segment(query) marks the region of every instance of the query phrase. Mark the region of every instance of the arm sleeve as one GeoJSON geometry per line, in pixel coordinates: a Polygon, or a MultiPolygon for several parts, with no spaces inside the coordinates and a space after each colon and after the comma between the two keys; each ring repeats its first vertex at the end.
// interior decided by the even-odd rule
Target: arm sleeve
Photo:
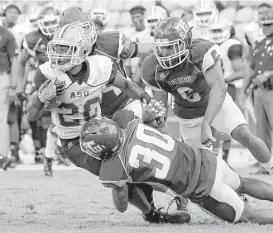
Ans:
{"type": "Polygon", "coordinates": [[[118,56],[122,59],[124,60],[130,58],[132,58],[136,56],[138,52],[138,47],[137,43],[131,41],[131,39],[124,34],[122,33],[120,33],[119,38],[119,52],[118,56]]]}

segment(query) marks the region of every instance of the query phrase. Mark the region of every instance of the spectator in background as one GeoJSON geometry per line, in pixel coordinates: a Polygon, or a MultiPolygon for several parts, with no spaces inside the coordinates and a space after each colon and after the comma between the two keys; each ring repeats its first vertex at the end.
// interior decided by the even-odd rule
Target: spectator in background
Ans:
{"type": "MultiPolygon", "coordinates": [[[[136,7],[131,8],[129,12],[130,12],[133,24],[133,27],[132,27],[128,30],[124,32],[133,42],[147,42],[151,40],[150,30],[148,26],[147,25],[145,14],[146,13],[146,9],[142,6],[134,6],[136,7]]],[[[128,60],[125,65],[127,74],[134,82],[138,83],[140,78],[140,74],[139,70],[140,64],[139,64],[142,59],[141,59],[137,57],[128,60]]]]}
{"type": "Polygon", "coordinates": [[[8,28],[13,28],[13,27],[16,23],[18,19],[18,18],[21,13],[20,9],[15,5],[11,5],[7,6],[7,7],[4,12],[5,21],[5,25],[4,26],[8,28]]]}
{"type": "Polygon", "coordinates": [[[10,102],[14,102],[16,94],[17,79],[18,75],[15,69],[15,65],[18,61],[17,62],[17,57],[18,51],[16,41],[12,33],[6,28],[0,26],[0,78],[1,82],[0,89],[0,140],[0,157],[1,165],[5,171],[11,163],[11,159],[8,158],[9,148],[10,142],[9,133],[8,116],[9,106],[10,102]]]}
{"type": "MultiPolygon", "coordinates": [[[[248,46],[247,47],[246,60],[250,65],[252,62],[253,56],[253,52],[257,44],[262,41],[265,37],[262,27],[261,22],[264,16],[271,10],[271,6],[267,3],[262,3],[258,5],[257,10],[258,14],[258,18],[247,24],[244,29],[245,37],[248,46]]],[[[244,112],[245,117],[248,123],[251,130],[254,134],[258,134],[256,132],[257,127],[256,126],[256,122],[257,120],[255,115],[253,99],[254,98],[253,94],[253,89],[249,87],[248,92],[249,93],[247,97],[248,98],[240,98],[240,104],[244,112]]],[[[260,166],[259,163],[255,163],[256,166],[260,166]]]]}
{"type": "MultiPolygon", "coordinates": [[[[273,118],[273,10],[267,12],[261,21],[263,32],[266,38],[256,45],[253,55],[252,63],[251,65],[252,71],[249,76],[245,78],[244,83],[242,90],[242,96],[246,95],[247,90],[249,86],[253,86],[255,90],[254,93],[254,101],[255,113],[257,120],[256,128],[257,136],[261,138],[265,143],[270,150],[272,150],[272,140],[273,118]]],[[[260,169],[257,173],[267,173],[264,169],[260,169]]]]}

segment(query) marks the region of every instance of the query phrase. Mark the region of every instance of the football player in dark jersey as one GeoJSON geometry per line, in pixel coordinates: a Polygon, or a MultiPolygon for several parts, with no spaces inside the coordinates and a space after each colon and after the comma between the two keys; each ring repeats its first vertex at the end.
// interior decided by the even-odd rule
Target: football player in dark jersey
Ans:
{"type": "Polygon", "coordinates": [[[173,95],[174,101],[173,110],[179,123],[182,136],[185,142],[190,145],[195,149],[198,147],[209,148],[216,141],[212,134],[211,127],[222,133],[229,134],[233,138],[249,149],[252,154],[268,172],[272,172],[273,164],[272,154],[262,140],[252,134],[243,115],[230,96],[226,91],[226,87],[220,62],[221,54],[219,46],[212,43],[212,42],[200,39],[192,40],[191,29],[187,23],[178,17],[170,17],[161,21],[157,26],[154,38],[154,42],[152,42],[154,53],[148,56],[144,61],[142,65],[142,79],[144,83],[155,90],[168,92],[173,95]]]}
{"type": "MultiPolygon", "coordinates": [[[[135,118],[132,111],[124,110],[120,110],[112,119],[102,118],[95,118],[84,125],[82,129],[80,142],[83,150],[96,158],[101,160],[100,181],[107,187],[112,188],[112,195],[114,204],[117,210],[121,212],[125,212],[128,205],[128,184],[135,183],[143,183],[153,185],[154,189],[164,193],[181,195],[188,198],[215,217],[226,221],[235,223],[240,222],[250,222],[264,224],[273,224],[273,209],[260,210],[256,210],[241,200],[237,192],[245,193],[258,199],[267,200],[273,202],[273,186],[263,181],[253,178],[242,178],[229,167],[221,158],[217,157],[211,152],[206,149],[199,149],[195,151],[189,146],[174,139],[167,135],[135,118]]],[[[184,219],[189,221],[189,215],[184,212],[184,219]]]]}

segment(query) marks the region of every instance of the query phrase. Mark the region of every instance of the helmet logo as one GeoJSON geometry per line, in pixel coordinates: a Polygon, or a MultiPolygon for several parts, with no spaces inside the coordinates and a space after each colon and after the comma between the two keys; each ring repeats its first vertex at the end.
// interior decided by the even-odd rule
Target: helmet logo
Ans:
{"type": "Polygon", "coordinates": [[[83,33],[80,33],[79,30],[77,33],[78,41],[81,45],[84,41],[84,38],[82,34],[83,33]]]}
{"type": "Polygon", "coordinates": [[[89,143],[88,148],[89,149],[94,153],[97,154],[102,152],[106,147],[102,145],[99,144],[95,145],[97,144],[93,141],[90,141],[90,145],[89,143]]]}

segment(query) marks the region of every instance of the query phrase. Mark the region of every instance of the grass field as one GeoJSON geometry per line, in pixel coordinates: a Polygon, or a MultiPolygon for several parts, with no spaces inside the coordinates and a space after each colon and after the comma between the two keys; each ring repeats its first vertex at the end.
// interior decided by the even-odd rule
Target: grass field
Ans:
{"type": "MultiPolygon", "coordinates": [[[[37,168],[33,169],[16,169],[5,172],[0,172],[0,233],[32,232],[55,233],[75,233],[79,232],[100,233],[107,232],[116,233],[129,233],[139,232],[148,233],[152,232],[181,233],[181,232],[188,233],[204,232],[215,233],[256,233],[273,232],[273,226],[268,225],[262,226],[255,224],[240,224],[234,225],[221,222],[204,213],[198,208],[192,204],[190,210],[192,217],[191,223],[186,225],[152,225],[144,222],[139,211],[132,206],[123,214],[117,212],[112,203],[110,189],[104,188],[99,182],[97,178],[83,170],[77,169],[59,169],[54,174],[54,178],[44,177],[40,166],[34,165],[28,165],[37,168]]],[[[170,198],[162,194],[155,193],[155,199],[157,206],[166,206],[170,198]]],[[[250,204],[258,208],[256,209],[269,207],[273,208],[273,204],[250,199],[250,204]]],[[[249,169],[239,169],[240,174],[247,174],[249,169]]],[[[266,176],[259,176],[259,178],[270,181],[270,177],[266,176]]]]}

